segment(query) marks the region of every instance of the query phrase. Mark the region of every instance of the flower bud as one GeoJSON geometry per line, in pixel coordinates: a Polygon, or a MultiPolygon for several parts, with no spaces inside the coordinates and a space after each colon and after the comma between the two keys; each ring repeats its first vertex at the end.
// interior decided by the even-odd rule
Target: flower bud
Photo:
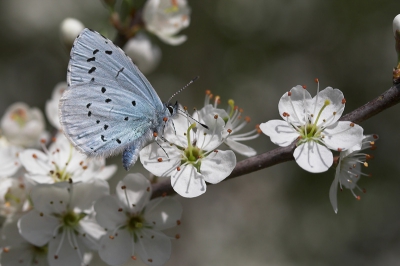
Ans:
{"type": "Polygon", "coordinates": [[[397,64],[396,68],[394,68],[393,73],[393,80],[394,84],[396,84],[400,83],[400,14],[396,16],[393,21],[393,32],[395,40],[395,48],[398,56],[397,61],[398,61],[397,64]]]}
{"type": "Polygon", "coordinates": [[[72,48],[73,43],[75,39],[81,31],[85,28],[83,24],[78,20],[73,18],[67,18],[62,21],[62,22],[60,26],[60,36],[63,43],[65,44],[68,49],[72,48]]]}

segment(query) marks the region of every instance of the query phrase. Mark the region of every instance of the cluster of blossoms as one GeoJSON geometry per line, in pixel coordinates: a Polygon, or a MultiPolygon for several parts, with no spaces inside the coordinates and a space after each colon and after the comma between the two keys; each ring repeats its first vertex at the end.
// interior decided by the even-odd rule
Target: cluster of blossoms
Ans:
{"type": "MultiPolygon", "coordinates": [[[[153,34],[165,43],[171,45],[180,45],[187,40],[187,35],[176,35],[182,30],[188,27],[190,23],[190,16],[191,10],[186,0],[147,0],[144,5],[140,10],[132,10],[133,17],[131,18],[131,22],[126,24],[130,24],[130,28],[127,28],[121,31],[131,32],[128,42],[124,45],[123,49],[127,55],[131,57],[133,61],[144,74],[148,74],[155,70],[161,60],[161,49],[156,44],[152,42],[148,34],[153,34]]],[[[67,18],[62,23],[60,28],[61,34],[61,39],[68,49],[71,49],[73,43],[76,37],[85,27],[80,21],[72,18],[67,18]]],[[[120,23],[118,14],[115,9],[116,1],[110,0],[103,0],[110,10],[112,23],[117,24],[120,29],[124,23],[120,23]]]]}
{"type": "MultiPolygon", "coordinates": [[[[8,108],[1,121],[0,156],[0,213],[4,221],[1,226],[1,246],[3,250],[0,260],[2,265],[87,265],[96,253],[109,265],[119,265],[138,256],[148,265],[162,265],[169,259],[171,252],[171,238],[160,231],[181,224],[182,207],[179,202],[167,196],[151,200],[152,188],[150,181],[141,174],[129,174],[118,183],[115,195],[110,195],[108,180],[117,170],[117,165],[105,165],[105,158],[88,158],[76,150],[63,134],[57,113],[59,100],[66,88],[66,83],[62,82],[55,86],[51,97],[46,104],[46,116],[51,125],[58,130],[53,136],[45,130],[45,120],[40,110],[21,103],[14,104],[8,108]]],[[[141,151],[141,160],[146,169],[159,178],[170,177],[172,185],[176,192],[185,197],[197,197],[206,191],[206,182],[215,184],[226,178],[237,164],[234,152],[230,150],[218,150],[219,146],[224,143],[232,149],[246,156],[256,155],[254,149],[238,142],[253,139],[259,135],[259,128],[243,134],[238,133],[251,119],[242,117],[242,112],[230,99],[228,110],[218,109],[219,97],[215,97],[215,102],[210,105],[211,93],[207,91],[205,106],[192,115],[184,114],[176,116],[165,130],[163,142],[153,143],[141,151]]]]}
{"type": "Polygon", "coordinates": [[[261,131],[270,137],[272,142],[282,147],[288,146],[296,141],[296,147],[293,154],[296,163],[303,169],[312,173],[319,173],[327,171],[332,165],[334,161],[333,154],[331,150],[340,152],[334,180],[329,193],[330,200],[335,212],[337,213],[337,199],[336,194],[338,183],[351,190],[356,199],[360,199],[360,197],[355,195],[353,189],[357,187],[356,183],[362,174],[360,170],[361,164],[368,166],[366,160],[372,159],[371,155],[359,152],[369,147],[375,148],[374,142],[378,139],[377,135],[363,136],[363,128],[349,121],[338,121],[344,110],[346,101],[343,94],[340,90],[329,87],[319,92],[319,82],[317,78],[318,87],[318,91],[316,96],[312,98],[305,86],[296,86],[282,96],[278,105],[279,112],[283,120],[271,120],[260,125],[261,131]]]}

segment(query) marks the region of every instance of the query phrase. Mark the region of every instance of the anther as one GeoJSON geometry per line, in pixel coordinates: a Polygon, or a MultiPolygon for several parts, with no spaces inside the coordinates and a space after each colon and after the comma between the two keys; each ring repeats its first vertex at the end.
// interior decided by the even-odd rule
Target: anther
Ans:
{"type": "Polygon", "coordinates": [[[246,115],[245,120],[248,124],[251,120],[251,118],[247,116],[246,115]]]}
{"type": "Polygon", "coordinates": [[[147,187],[146,191],[149,192],[150,191],[150,187],[147,187]]]}
{"type": "Polygon", "coordinates": [[[284,112],[283,115],[283,117],[289,117],[290,115],[286,112],[284,112]]]}
{"type": "Polygon", "coordinates": [[[108,237],[112,240],[115,238],[113,237],[115,236],[111,235],[108,237]]]}
{"type": "Polygon", "coordinates": [[[175,237],[176,239],[180,239],[180,235],[178,234],[176,234],[175,237]]]}
{"type": "Polygon", "coordinates": [[[362,189],[363,193],[366,193],[367,192],[365,188],[362,189]]]}
{"type": "Polygon", "coordinates": [[[8,253],[9,252],[9,248],[3,248],[3,252],[8,253]]]}
{"type": "Polygon", "coordinates": [[[43,145],[44,143],[45,145],[46,141],[45,139],[41,139],[40,141],[43,145]]]}
{"type": "Polygon", "coordinates": [[[58,259],[58,255],[56,255],[55,254],[54,259],[58,259]]]}
{"type": "Polygon", "coordinates": [[[183,108],[186,112],[188,108],[187,107],[187,106],[184,106],[183,108]]]}
{"type": "Polygon", "coordinates": [[[166,197],[167,195],[166,191],[165,193],[164,191],[162,194],[162,197],[166,197]]]}
{"type": "Polygon", "coordinates": [[[121,189],[126,189],[126,186],[124,184],[122,187],[121,185],[121,189]]]}
{"type": "Polygon", "coordinates": [[[336,115],[337,113],[338,112],[333,112],[333,115],[336,115]]]}
{"type": "Polygon", "coordinates": [[[287,93],[289,97],[293,94],[289,91],[288,93],[287,93]]]}
{"type": "Polygon", "coordinates": [[[38,158],[36,154],[32,154],[32,156],[35,160],[36,159],[38,158]]]}
{"type": "Polygon", "coordinates": [[[182,170],[181,169],[179,166],[175,169],[178,171],[182,170]]]}
{"type": "Polygon", "coordinates": [[[320,79],[316,78],[314,79],[315,83],[319,83],[319,80],[320,79]]]}
{"type": "Polygon", "coordinates": [[[153,132],[153,137],[155,137],[155,139],[158,135],[158,133],[157,132],[153,132]]]}
{"type": "Polygon", "coordinates": [[[354,123],[350,123],[350,127],[354,127],[355,124],[354,123]]]}
{"type": "Polygon", "coordinates": [[[124,209],[120,208],[119,207],[118,212],[122,212],[123,210],[124,209]]]}
{"type": "Polygon", "coordinates": [[[241,109],[240,107],[239,112],[242,113],[243,111],[242,107],[241,109]]]}
{"type": "Polygon", "coordinates": [[[41,212],[39,215],[42,217],[45,215],[41,212]]]}
{"type": "Polygon", "coordinates": [[[211,91],[210,90],[206,90],[205,93],[206,95],[210,95],[211,93],[211,91]]]}
{"type": "Polygon", "coordinates": [[[72,178],[69,178],[68,180],[69,184],[72,184],[73,182],[72,178]]]}
{"type": "Polygon", "coordinates": [[[56,138],[54,137],[50,140],[52,140],[52,142],[56,142],[56,138]]]}
{"type": "Polygon", "coordinates": [[[308,87],[306,85],[302,85],[302,88],[305,89],[308,87]]]}
{"type": "Polygon", "coordinates": [[[359,200],[362,198],[359,196],[357,196],[356,199],[359,200]]]}
{"type": "Polygon", "coordinates": [[[152,259],[148,259],[148,262],[153,262],[153,260],[152,259]]]}
{"type": "Polygon", "coordinates": [[[131,256],[132,259],[135,260],[137,259],[136,256],[131,256]]]}
{"type": "Polygon", "coordinates": [[[180,222],[182,221],[178,220],[176,221],[177,225],[180,225],[182,223],[180,222]]]}
{"type": "Polygon", "coordinates": [[[229,134],[233,132],[231,131],[233,130],[229,129],[227,131],[229,134]]]}
{"type": "Polygon", "coordinates": [[[158,158],[157,160],[158,162],[162,162],[164,160],[162,158],[158,158]]]}
{"type": "Polygon", "coordinates": [[[166,118],[165,116],[163,119],[164,122],[167,122],[168,120],[167,116],[166,118]]]}
{"type": "Polygon", "coordinates": [[[378,139],[378,136],[374,134],[373,137],[374,139],[378,139]]]}
{"type": "Polygon", "coordinates": [[[336,149],[340,152],[342,151],[342,148],[340,148],[336,149]]]}
{"type": "Polygon", "coordinates": [[[218,119],[218,115],[214,115],[214,119],[218,119]]]}
{"type": "Polygon", "coordinates": [[[343,104],[347,103],[346,102],[346,99],[344,97],[341,102],[343,104]]]}
{"type": "Polygon", "coordinates": [[[368,163],[366,162],[365,162],[362,164],[366,167],[368,167],[368,163]]]}

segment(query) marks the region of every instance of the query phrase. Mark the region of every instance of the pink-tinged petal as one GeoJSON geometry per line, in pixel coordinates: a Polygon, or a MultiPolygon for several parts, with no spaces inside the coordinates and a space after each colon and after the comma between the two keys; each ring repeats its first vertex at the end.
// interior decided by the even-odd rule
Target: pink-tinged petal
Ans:
{"type": "Polygon", "coordinates": [[[176,167],[180,165],[181,157],[181,153],[176,146],[165,145],[161,144],[164,149],[161,149],[157,143],[152,143],[147,146],[141,150],[140,155],[140,160],[144,168],[156,176],[163,177],[167,177],[171,176],[172,171],[176,170],[176,167]]]}
{"type": "Polygon", "coordinates": [[[75,183],[73,186],[72,195],[70,203],[70,208],[74,208],[76,211],[81,212],[90,211],[95,201],[104,196],[109,195],[109,186],[107,181],[99,179],[95,179],[91,181],[86,183],[75,183]]]}
{"type": "Polygon", "coordinates": [[[327,171],[333,163],[333,157],[332,153],[328,148],[313,141],[309,141],[301,145],[296,148],[293,155],[298,165],[305,170],[312,173],[319,173],[327,171]]]}
{"type": "Polygon", "coordinates": [[[135,246],[137,253],[142,260],[144,262],[148,265],[155,265],[153,266],[163,265],[167,262],[170,257],[171,253],[171,242],[169,237],[162,233],[154,230],[146,229],[139,232],[138,244],[135,246]]]}
{"type": "Polygon", "coordinates": [[[290,92],[286,92],[281,98],[278,104],[279,113],[283,119],[287,119],[282,114],[286,113],[290,115],[290,120],[293,124],[297,125],[301,125],[305,123],[305,113],[306,108],[311,105],[312,98],[309,92],[301,86],[297,85],[298,86],[291,88],[290,92]]]}
{"type": "Polygon", "coordinates": [[[99,253],[100,258],[104,261],[110,265],[120,265],[124,263],[130,259],[134,255],[134,251],[133,244],[134,243],[133,236],[126,230],[118,230],[115,235],[111,236],[107,234],[101,238],[100,242],[99,253]]]}
{"type": "Polygon", "coordinates": [[[139,173],[129,174],[122,180],[118,184],[116,188],[116,194],[120,203],[124,204],[125,208],[131,212],[140,212],[149,201],[152,193],[151,186],[149,180],[139,173]]]}
{"type": "Polygon", "coordinates": [[[48,175],[51,170],[53,170],[48,162],[48,156],[42,152],[38,150],[30,149],[28,149],[23,151],[18,155],[22,164],[27,171],[29,173],[33,174],[48,175]]]}
{"type": "Polygon", "coordinates": [[[75,236],[75,234],[72,229],[63,228],[64,231],[61,233],[56,235],[56,237],[49,242],[47,258],[48,258],[48,262],[50,266],[73,266],[71,265],[80,266],[83,259],[85,249],[83,245],[75,236]],[[70,246],[73,242],[74,246],[70,246]],[[71,239],[72,243],[69,243],[71,239]]]}
{"type": "Polygon", "coordinates": [[[181,219],[182,211],[182,205],[176,200],[172,198],[168,197],[164,197],[160,198],[152,199],[146,207],[144,216],[145,220],[151,224],[155,230],[162,230],[173,227],[179,224],[179,220],[181,219]]]}
{"type": "Polygon", "coordinates": [[[70,184],[67,182],[60,182],[62,183],[50,184],[40,184],[34,187],[31,192],[31,198],[35,208],[38,211],[47,214],[61,213],[65,211],[69,202],[69,194],[70,184]]]}
{"type": "Polygon", "coordinates": [[[109,230],[112,230],[125,223],[127,219],[126,214],[122,211],[125,206],[121,203],[120,203],[116,197],[112,195],[108,195],[103,197],[96,201],[94,205],[94,209],[96,213],[96,219],[99,224],[103,227],[109,230]]]}
{"type": "Polygon", "coordinates": [[[179,195],[189,198],[196,197],[206,192],[206,184],[202,175],[198,173],[196,169],[191,165],[181,166],[180,171],[175,170],[172,174],[171,179],[171,184],[174,189],[179,195]]]}
{"type": "Polygon", "coordinates": [[[314,119],[316,119],[319,113],[327,100],[329,101],[329,105],[326,106],[322,112],[317,123],[317,126],[322,124],[325,120],[328,125],[335,123],[341,116],[344,110],[345,104],[341,101],[345,99],[343,93],[339,89],[335,89],[328,87],[323,90],[319,92],[317,96],[314,97],[310,106],[309,110],[311,114],[313,114],[314,119]]]}
{"type": "Polygon", "coordinates": [[[236,165],[236,157],[233,151],[229,150],[225,151],[217,150],[208,155],[205,159],[202,160],[200,170],[203,176],[205,181],[214,184],[218,183],[225,179],[232,171],[236,165]]]}
{"type": "Polygon", "coordinates": [[[226,144],[234,151],[242,155],[249,157],[255,156],[258,153],[254,149],[248,146],[238,142],[228,137],[225,141],[225,145],[226,144]]]}
{"type": "Polygon", "coordinates": [[[260,128],[263,133],[270,137],[272,142],[277,145],[283,147],[289,146],[295,140],[299,137],[299,133],[291,126],[286,122],[281,120],[270,120],[269,122],[263,123],[260,124],[260,128]]]}
{"type": "Polygon", "coordinates": [[[42,246],[46,244],[53,238],[53,234],[56,228],[59,226],[60,222],[58,219],[53,216],[50,216],[46,214],[42,214],[34,209],[30,211],[26,214],[22,216],[18,222],[18,226],[20,234],[28,241],[33,244],[37,246],[42,246]]]}
{"type": "Polygon", "coordinates": [[[351,122],[345,121],[340,121],[324,129],[323,133],[324,137],[323,140],[327,147],[334,150],[345,150],[350,148],[357,149],[361,149],[361,144],[363,137],[363,128],[358,125],[351,122]]]}

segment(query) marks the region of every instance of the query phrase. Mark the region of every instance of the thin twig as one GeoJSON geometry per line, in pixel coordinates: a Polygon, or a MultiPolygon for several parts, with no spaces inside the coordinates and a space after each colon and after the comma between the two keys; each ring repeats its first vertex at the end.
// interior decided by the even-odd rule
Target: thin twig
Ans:
{"type": "MultiPolygon", "coordinates": [[[[295,143],[294,143],[287,147],[280,147],[262,154],[238,162],[236,166],[232,172],[225,180],[240,176],[266,168],[277,164],[292,160],[294,160],[293,156],[293,152],[295,148],[295,143]]],[[[351,121],[355,123],[360,123],[383,111],[400,102],[400,85],[392,87],[388,90],[376,98],[339,119],[342,121],[351,121]]],[[[155,198],[160,196],[173,194],[174,192],[169,179],[168,180],[154,184],[152,197],[155,198]]]]}

